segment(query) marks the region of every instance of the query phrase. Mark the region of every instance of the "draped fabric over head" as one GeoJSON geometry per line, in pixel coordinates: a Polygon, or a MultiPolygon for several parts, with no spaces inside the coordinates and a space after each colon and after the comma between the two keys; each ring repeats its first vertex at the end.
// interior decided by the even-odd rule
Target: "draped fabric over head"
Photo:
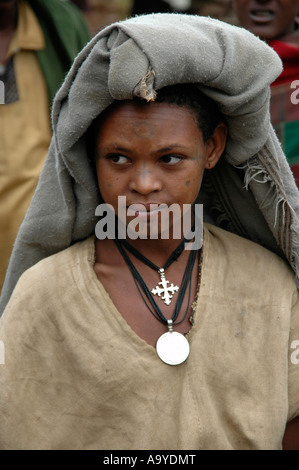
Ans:
{"type": "Polygon", "coordinates": [[[93,120],[115,100],[131,99],[136,95],[149,101],[154,100],[158,90],[164,86],[182,83],[192,83],[217,102],[228,124],[229,134],[225,154],[215,169],[207,172],[199,200],[206,201],[217,216],[216,223],[226,223],[228,229],[257,242],[286,258],[294,270],[297,282],[299,278],[298,257],[298,233],[299,195],[290,170],[270,122],[269,111],[270,85],[282,71],[281,61],[272,49],[248,31],[210,18],[188,15],[162,13],[136,17],[110,25],[96,35],[78,55],[55,98],[52,112],[53,136],[49,151],[33,200],[18,234],[10,262],[1,298],[2,312],[20,275],[28,268],[42,259],[94,233],[96,220],[95,208],[101,202],[95,174],[86,151],[86,132],[93,120]]]}

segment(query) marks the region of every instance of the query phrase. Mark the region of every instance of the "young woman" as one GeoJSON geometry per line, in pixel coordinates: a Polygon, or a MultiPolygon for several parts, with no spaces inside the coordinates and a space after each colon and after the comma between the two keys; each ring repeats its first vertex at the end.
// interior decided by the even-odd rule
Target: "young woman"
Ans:
{"type": "Polygon", "coordinates": [[[216,21],[182,15],[149,15],[114,25],[99,34],[81,53],[58,95],[53,110],[54,136],[37,192],[21,231],[8,274],[1,306],[6,306],[0,322],[0,339],[5,347],[5,361],[0,370],[0,414],[3,425],[0,429],[0,446],[4,449],[276,449],[298,446],[298,351],[299,327],[297,278],[298,195],[280,147],[270,125],[268,112],[269,82],[281,70],[273,51],[251,34],[216,21]],[[202,223],[197,208],[203,202],[211,223],[202,223]],[[237,43],[243,50],[239,64],[231,59],[237,43]],[[250,59],[256,66],[247,72],[244,63],[250,59]],[[183,231],[185,218],[190,214],[190,229],[183,231]],[[200,244],[191,244],[201,229],[200,244]],[[190,50],[190,36],[198,51],[190,50]]]}

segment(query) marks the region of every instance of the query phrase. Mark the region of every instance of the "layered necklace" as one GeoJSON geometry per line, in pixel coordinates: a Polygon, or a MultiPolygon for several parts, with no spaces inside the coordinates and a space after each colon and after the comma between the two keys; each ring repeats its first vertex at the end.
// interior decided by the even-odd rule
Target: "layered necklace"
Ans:
{"type": "Polygon", "coordinates": [[[146,305],[155,318],[168,327],[168,331],[160,336],[156,344],[156,350],[159,357],[162,361],[170,365],[176,365],[180,364],[186,360],[190,351],[190,346],[187,337],[180,333],[173,331],[173,327],[183,322],[187,315],[190,307],[192,273],[199,249],[191,249],[187,264],[182,278],[181,287],[175,285],[166,279],[165,271],[173,262],[177,260],[184,250],[185,243],[190,242],[190,238],[186,237],[170,255],[163,267],[160,267],[156,265],[137,250],[125,240],[116,238],[113,240],[130,270],[138,290],[142,297],[146,305]],[[160,277],[160,281],[157,286],[150,290],[131,260],[127,252],[131,254],[158,273],[160,277]],[[154,296],[160,298],[166,305],[170,305],[175,292],[179,292],[177,298],[171,319],[166,319],[163,313],[155,300],[154,296]],[[188,300],[186,309],[182,319],[177,321],[182,305],[187,290],[188,288],[188,300]]]}

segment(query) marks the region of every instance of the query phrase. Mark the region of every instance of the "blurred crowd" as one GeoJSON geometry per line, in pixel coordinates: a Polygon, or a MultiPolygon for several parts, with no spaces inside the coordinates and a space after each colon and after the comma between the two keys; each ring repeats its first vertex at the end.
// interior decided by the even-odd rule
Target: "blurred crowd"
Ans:
{"type": "Polygon", "coordinates": [[[96,32],[112,22],[125,18],[130,15],[135,14],[154,12],[171,11],[185,12],[218,18],[231,23],[235,23],[237,21],[232,9],[231,0],[170,0],[168,1],[160,0],[79,0],[72,0],[82,11],[89,25],[91,32],[94,36],[96,32]]]}

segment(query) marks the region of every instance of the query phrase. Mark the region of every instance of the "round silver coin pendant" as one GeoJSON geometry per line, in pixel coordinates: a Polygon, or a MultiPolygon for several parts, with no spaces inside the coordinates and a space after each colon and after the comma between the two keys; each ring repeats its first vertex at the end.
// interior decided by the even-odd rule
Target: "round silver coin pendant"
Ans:
{"type": "Polygon", "coordinates": [[[189,354],[190,350],[190,346],[188,341],[185,336],[180,333],[171,331],[173,332],[165,332],[158,340],[156,344],[156,350],[159,357],[162,361],[170,365],[177,365],[183,363],[187,358],[189,354]]]}

